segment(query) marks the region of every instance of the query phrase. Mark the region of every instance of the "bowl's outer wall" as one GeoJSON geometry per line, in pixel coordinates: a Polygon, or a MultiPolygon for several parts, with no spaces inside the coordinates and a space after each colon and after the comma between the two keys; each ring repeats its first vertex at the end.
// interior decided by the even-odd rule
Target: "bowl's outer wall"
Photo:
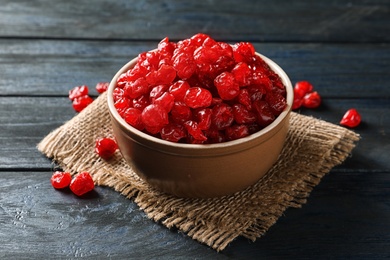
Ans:
{"type": "Polygon", "coordinates": [[[114,134],[117,139],[119,147],[126,161],[131,162],[137,174],[147,182],[165,192],[173,194],[182,197],[214,197],[226,195],[240,191],[257,182],[272,166],[276,161],[283,146],[288,129],[289,123],[289,117],[286,117],[282,123],[282,127],[272,136],[259,145],[251,147],[240,152],[226,154],[213,156],[197,156],[172,154],[146,146],[134,141],[126,132],[122,130],[120,125],[113,120],[113,124],[114,134]]]}

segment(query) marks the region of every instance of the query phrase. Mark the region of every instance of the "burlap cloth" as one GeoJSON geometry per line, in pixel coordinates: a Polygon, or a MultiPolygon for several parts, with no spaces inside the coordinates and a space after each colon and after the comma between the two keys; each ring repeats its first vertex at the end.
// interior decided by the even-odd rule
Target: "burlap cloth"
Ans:
{"type": "Polygon", "coordinates": [[[112,136],[109,113],[106,103],[106,94],[102,94],[89,106],[69,121],[46,136],[38,145],[38,149],[48,157],[53,159],[62,169],[73,174],[83,171],[87,171],[91,173],[96,184],[111,187],[136,203],[146,213],[148,217],[170,228],[175,227],[194,239],[211,247],[218,251],[222,250],[239,235],[255,241],[271,227],[288,207],[298,208],[305,203],[312,189],[320,182],[321,178],[335,166],[343,162],[351,152],[359,138],[357,134],[347,129],[321,120],[295,113],[291,115],[291,124],[285,145],[277,162],[269,172],[259,182],[243,191],[232,195],[219,198],[207,199],[185,199],[162,193],[149,186],[134,173],[132,166],[127,164],[118,151],[113,159],[109,161],[102,160],[94,151],[95,140],[99,137],[112,136]]]}

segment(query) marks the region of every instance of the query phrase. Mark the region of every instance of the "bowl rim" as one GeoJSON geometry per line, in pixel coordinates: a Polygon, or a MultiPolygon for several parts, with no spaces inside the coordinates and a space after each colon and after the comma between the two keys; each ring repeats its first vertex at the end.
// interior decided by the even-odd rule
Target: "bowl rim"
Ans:
{"type": "Polygon", "coordinates": [[[262,136],[269,135],[271,131],[281,125],[281,122],[288,116],[292,109],[293,100],[294,96],[292,84],[288,76],[285,72],[279,65],[269,58],[257,52],[254,53],[261,57],[270,67],[273,71],[279,75],[286,89],[286,99],[287,105],[283,112],[270,124],[257,132],[245,137],[220,143],[206,144],[196,144],[178,143],[172,142],[158,138],[143,132],[135,128],[126,122],[119,114],[114,105],[113,96],[113,92],[116,86],[118,77],[136,64],[138,57],[134,58],[121,67],[114,76],[110,82],[107,92],[107,101],[110,114],[119,124],[123,128],[137,136],[141,139],[164,146],[167,146],[176,149],[184,150],[189,149],[193,150],[200,149],[204,150],[223,149],[236,146],[245,143],[249,143],[249,141],[257,139],[262,136]]]}

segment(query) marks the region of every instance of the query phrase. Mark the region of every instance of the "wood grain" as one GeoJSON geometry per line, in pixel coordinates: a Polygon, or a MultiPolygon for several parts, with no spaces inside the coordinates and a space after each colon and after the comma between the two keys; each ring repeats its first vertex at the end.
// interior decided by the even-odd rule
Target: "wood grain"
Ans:
{"type": "Polygon", "coordinates": [[[313,259],[320,255],[329,258],[371,258],[374,254],[376,259],[387,258],[390,240],[389,223],[390,213],[387,209],[387,195],[390,191],[388,185],[390,178],[387,172],[363,173],[333,173],[325,177],[320,185],[312,193],[307,204],[300,209],[288,209],[275,225],[260,239],[255,242],[240,238],[233,242],[222,253],[218,253],[180,233],[175,230],[169,230],[147,218],[134,203],[108,188],[96,187],[95,192],[84,198],[78,198],[68,191],[54,191],[49,182],[50,172],[0,172],[0,223],[1,227],[0,238],[2,242],[0,253],[1,259],[16,258],[26,258],[28,251],[28,257],[34,259],[76,258],[83,257],[92,258],[141,259],[216,259],[301,258],[313,259]]]}
{"type": "Polygon", "coordinates": [[[0,172],[0,223],[1,227],[0,238],[2,242],[0,249],[0,258],[5,259],[12,257],[17,259],[28,257],[34,259],[49,259],[86,257],[123,258],[154,258],[165,255],[180,256],[182,252],[191,257],[218,257],[215,251],[197,243],[187,236],[167,229],[163,225],[154,224],[134,203],[112,190],[102,187],[97,187],[92,194],[82,198],[78,198],[68,190],[56,191],[51,187],[50,180],[51,173],[47,172],[0,172]],[[46,196],[49,191],[51,196],[46,196]]]}
{"type": "Polygon", "coordinates": [[[61,1],[40,0],[32,2],[27,0],[9,1],[5,4],[0,6],[0,24],[5,25],[0,27],[0,36],[5,37],[45,38],[106,39],[154,40],[166,37],[177,39],[185,38],[198,32],[208,33],[221,40],[239,40],[269,42],[271,41],[288,42],[388,42],[390,38],[388,31],[388,24],[381,22],[386,20],[390,13],[390,7],[388,1],[379,0],[371,1],[355,1],[351,2],[322,0],[318,1],[280,1],[276,2],[247,0],[241,1],[199,1],[195,0],[183,2],[178,0],[162,1],[147,0],[143,1],[111,1],[97,0],[92,4],[84,4],[77,0],[61,1]]]}
{"type": "MultiPolygon", "coordinates": [[[[94,88],[98,81],[110,81],[114,74],[125,64],[140,53],[157,47],[158,41],[152,42],[85,41],[53,40],[0,40],[0,95],[45,96],[66,96],[71,88],[75,86],[85,84],[89,86],[93,94],[97,94],[94,88]]],[[[256,50],[277,62],[286,72],[293,83],[302,80],[310,80],[323,97],[342,98],[381,98],[388,95],[388,89],[383,87],[390,82],[390,44],[307,44],[275,43],[255,43],[256,50]]]]}

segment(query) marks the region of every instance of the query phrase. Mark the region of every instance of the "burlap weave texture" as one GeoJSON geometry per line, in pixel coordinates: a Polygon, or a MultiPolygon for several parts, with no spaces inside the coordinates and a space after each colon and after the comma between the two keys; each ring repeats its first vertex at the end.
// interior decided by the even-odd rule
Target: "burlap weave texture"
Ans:
{"type": "Polygon", "coordinates": [[[162,193],[154,189],[138,177],[130,165],[126,163],[118,151],[112,160],[106,161],[100,158],[94,151],[95,140],[100,137],[113,136],[106,101],[106,93],[100,96],[88,107],[69,121],[46,136],[38,145],[38,149],[48,157],[52,159],[64,170],[75,174],[82,171],[87,171],[91,173],[96,184],[111,187],[133,201],[154,221],[160,222],[168,228],[175,227],[184,232],[190,237],[219,251],[223,249],[237,237],[241,236],[254,240],[260,237],[272,226],[288,207],[301,207],[306,201],[313,188],[320,182],[321,178],[335,166],[342,163],[350,154],[356,143],[359,139],[359,135],[345,128],[314,118],[298,114],[293,112],[290,120],[290,127],[285,145],[277,162],[269,172],[258,183],[242,191],[226,197],[207,199],[185,199],[162,193]]]}

